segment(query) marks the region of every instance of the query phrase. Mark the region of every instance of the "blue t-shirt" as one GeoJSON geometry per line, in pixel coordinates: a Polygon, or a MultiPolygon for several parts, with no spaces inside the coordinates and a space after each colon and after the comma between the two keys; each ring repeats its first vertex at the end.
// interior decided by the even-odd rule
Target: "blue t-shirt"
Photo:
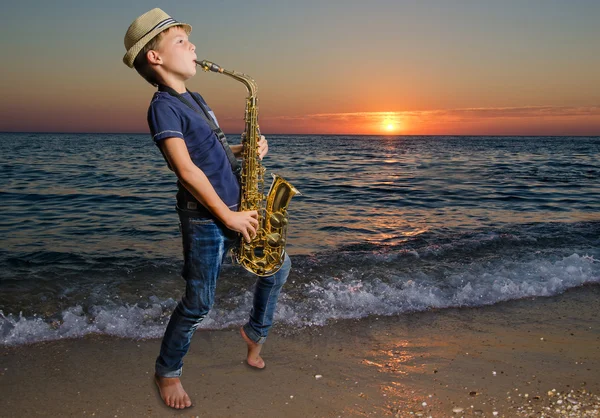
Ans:
{"type": "MultiPolygon", "coordinates": [[[[155,145],[160,146],[160,141],[172,137],[178,137],[184,140],[193,163],[202,170],[209,180],[218,195],[231,210],[237,210],[240,197],[240,187],[224,149],[217,137],[203,117],[178,99],[163,91],[159,91],[154,94],[148,110],[148,122],[155,145]]],[[[203,216],[213,217],[210,213],[197,202],[190,193],[186,193],[187,198],[196,202],[200,211],[204,210],[203,216]]],[[[201,112],[197,104],[188,92],[181,95],[191,104],[201,112]]],[[[218,126],[216,118],[204,100],[201,97],[203,103],[218,126]]],[[[180,194],[185,193],[184,187],[180,185],[180,194]]]]}

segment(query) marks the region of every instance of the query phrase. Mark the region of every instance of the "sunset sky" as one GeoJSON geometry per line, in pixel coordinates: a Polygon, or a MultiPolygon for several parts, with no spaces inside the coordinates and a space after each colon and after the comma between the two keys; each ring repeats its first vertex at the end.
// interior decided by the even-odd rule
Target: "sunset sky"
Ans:
{"type": "MultiPolygon", "coordinates": [[[[145,113],[154,88],[122,63],[124,34],[134,18],[154,7],[160,7],[176,19],[194,26],[190,39],[196,44],[198,58],[211,60],[226,68],[250,74],[259,85],[260,125],[264,134],[289,133],[427,135],[600,135],[600,0],[407,1],[397,0],[231,0],[182,2],[148,1],[36,1],[24,0],[3,6],[0,46],[3,55],[1,84],[0,131],[91,132],[148,132],[145,113]]],[[[215,111],[225,132],[241,133],[245,87],[227,77],[201,71],[188,82],[188,88],[201,92],[215,111]]]]}

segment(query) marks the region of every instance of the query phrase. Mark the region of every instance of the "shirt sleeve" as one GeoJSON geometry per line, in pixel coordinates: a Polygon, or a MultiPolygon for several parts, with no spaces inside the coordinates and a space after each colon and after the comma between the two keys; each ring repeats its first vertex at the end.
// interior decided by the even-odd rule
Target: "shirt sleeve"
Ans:
{"type": "Polygon", "coordinates": [[[176,137],[184,139],[182,131],[182,122],[180,117],[170,105],[170,104],[164,101],[156,100],[150,104],[148,111],[148,123],[153,140],[156,143],[164,139],[172,137],[176,137]]]}

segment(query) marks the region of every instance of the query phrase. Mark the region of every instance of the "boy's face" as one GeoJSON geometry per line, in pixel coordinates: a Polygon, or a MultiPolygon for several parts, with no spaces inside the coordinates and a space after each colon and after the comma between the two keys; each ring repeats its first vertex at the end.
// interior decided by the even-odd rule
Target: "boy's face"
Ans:
{"type": "Polygon", "coordinates": [[[174,27],[164,33],[160,40],[159,44],[156,50],[161,60],[161,66],[162,70],[183,80],[186,80],[196,74],[196,61],[197,57],[195,51],[195,45],[188,40],[188,36],[184,29],[180,27],[174,27]]]}

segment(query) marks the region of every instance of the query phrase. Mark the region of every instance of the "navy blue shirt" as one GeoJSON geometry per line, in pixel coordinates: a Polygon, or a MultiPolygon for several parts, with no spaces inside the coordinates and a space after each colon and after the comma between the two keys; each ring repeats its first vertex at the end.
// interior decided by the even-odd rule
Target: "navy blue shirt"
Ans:
{"type": "MultiPolygon", "coordinates": [[[[172,137],[178,137],[184,140],[193,163],[202,170],[209,180],[218,195],[231,210],[237,210],[240,197],[240,187],[237,178],[233,172],[225,150],[215,134],[203,117],[178,99],[163,91],[159,91],[154,94],[148,110],[148,122],[155,145],[160,146],[160,141],[172,137]]],[[[196,108],[197,104],[187,91],[181,95],[196,108]]],[[[213,217],[210,213],[197,202],[188,192],[188,197],[198,204],[198,209],[204,209],[206,216],[213,217]]],[[[201,97],[203,103],[218,126],[216,118],[204,100],[201,97]]],[[[180,194],[185,191],[180,190],[180,194]]]]}

